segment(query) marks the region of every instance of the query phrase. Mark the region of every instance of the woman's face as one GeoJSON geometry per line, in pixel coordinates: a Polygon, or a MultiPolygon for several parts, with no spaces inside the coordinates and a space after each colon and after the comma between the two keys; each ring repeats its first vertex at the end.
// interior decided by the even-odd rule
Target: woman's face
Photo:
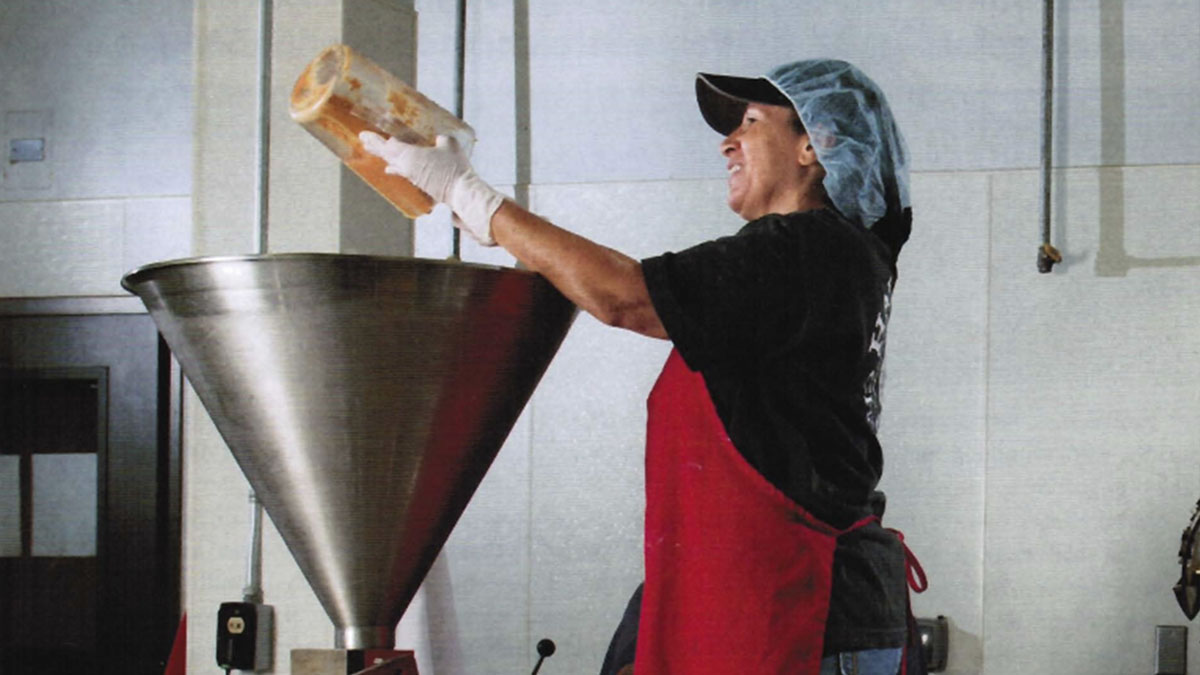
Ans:
{"type": "Polygon", "coordinates": [[[806,191],[805,178],[809,170],[801,159],[806,148],[808,153],[812,152],[807,134],[798,133],[793,123],[796,114],[790,107],[753,103],[746,107],[741,125],[722,141],[720,148],[727,160],[728,182],[727,202],[730,208],[748,221],[770,213],[788,213],[798,209],[806,191]]]}

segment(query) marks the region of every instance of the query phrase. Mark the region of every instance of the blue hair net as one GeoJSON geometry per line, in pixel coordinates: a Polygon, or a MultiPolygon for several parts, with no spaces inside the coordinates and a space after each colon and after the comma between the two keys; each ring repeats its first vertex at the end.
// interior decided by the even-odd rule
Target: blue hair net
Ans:
{"type": "Polygon", "coordinates": [[[834,207],[850,220],[869,227],[887,215],[898,214],[910,206],[907,149],[883,93],[876,84],[851,63],[830,59],[812,59],[785,64],[772,69],[764,78],[744,78],[700,73],[696,82],[698,102],[706,121],[718,132],[727,135],[740,125],[746,105],[753,102],[793,106],[808,134],[818,158],[826,173],[823,184],[834,207]]]}

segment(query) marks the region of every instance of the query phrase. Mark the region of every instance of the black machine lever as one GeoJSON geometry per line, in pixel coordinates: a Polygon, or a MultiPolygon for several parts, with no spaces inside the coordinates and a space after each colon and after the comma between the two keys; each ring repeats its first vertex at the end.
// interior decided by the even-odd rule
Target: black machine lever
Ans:
{"type": "Polygon", "coordinates": [[[531,674],[532,675],[537,675],[541,667],[544,660],[548,657],[553,655],[556,650],[556,646],[554,642],[547,638],[539,640],[536,646],[539,658],[531,674]]]}
{"type": "Polygon", "coordinates": [[[1179,560],[1181,567],[1181,578],[1173,588],[1181,610],[1189,620],[1194,619],[1200,611],[1200,551],[1198,547],[1200,541],[1200,502],[1198,502],[1192,515],[1189,524],[1182,534],[1179,555],[1179,560]]]}

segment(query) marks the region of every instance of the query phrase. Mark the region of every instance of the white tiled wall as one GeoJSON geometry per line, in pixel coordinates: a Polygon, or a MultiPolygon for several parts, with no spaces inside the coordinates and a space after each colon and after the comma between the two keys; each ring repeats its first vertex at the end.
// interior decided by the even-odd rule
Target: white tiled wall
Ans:
{"type": "MultiPolygon", "coordinates": [[[[696,71],[759,74],[786,60],[824,56],[843,58],[862,66],[888,93],[912,150],[917,171],[1003,170],[1038,166],[1041,122],[1041,2],[914,0],[899,2],[735,2],[653,3],[619,0],[582,6],[567,2],[531,2],[529,7],[534,183],[719,178],[722,166],[711,162],[712,134],[694,111],[693,75],[696,71]]],[[[1192,111],[1197,102],[1195,75],[1200,69],[1200,51],[1195,50],[1200,8],[1191,0],[1103,1],[1056,2],[1056,154],[1061,165],[1196,163],[1200,158],[1200,121],[1192,111]],[[1121,124],[1127,138],[1116,161],[1112,139],[1100,137],[1106,125],[1121,124]]],[[[513,182],[512,2],[469,4],[466,116],[480,134],[477,160],[494,182],[513,182]]],[[[452,2],[428,0],[417,3],[422,16],[419,70],[423,89],[448,106],[452,96],[452,2]]]]}
{"type": "Polygon", "coordinates": [[[120,280],[124,273],[140,265],[159,260],[186,256],[190,250],[191,199],[185,196],[172,197],[47,201],[0,201],[0,222],[3,226],[3,263],[0,267],[0,293],[11,296],[121,295],[120,280]]]}
{"type": "Polygon", "coordinates": [[[92,3],[24,1],[4,2],[0,23],[0,152],[0,296],[123,295],[118,283],[123,272],[146,262],[185,255],[191,252],[192,3],[188,0],[162,2],[92,3]],[[20,138],[44,139],[44,161],[9,163],[9,141],[20,138]]]}
{"type": "MultiPolygon", "coordinates": [[[[1037,183],[1033,176],[1015,173],[994,179],[994,203],[1014,208],[994,209],[991,320],[990,354],[985,595],[988,667],[993,672],[1140,672],[1152,664],[1153,625],[1186,623],[1169,590],[1179,573],[1175,557],[1181,528],[1197,495],[1196,478],[1198,359],[1195,316],[1200,305],[1200,258],[1183,267],[1135,268],[1122,277],[1102,277],[1095,271],[1094,258],[1106,246],[1101,227],[1122,220],[1126,234],[1155,232],[1155,238],[1180,254],[1199,253],[1194,243],[1195,216],[1179,222],[1137,208],[1106,216],[1103,212],[1117,202],[1100,191],[1114,182],[1105,174],[1124,173],[1126,188],[1135,188],[1128,175],[1149,169],[1071,171],[1065,182],[1074,209],[1061,225],[1071,241],[1070,260],[1056,274],[1042,276],[1032,271],[1032,253],[1020,214],[1037,201],[1037,183]]],[[[1171,191],[1192,168],[1154,168],[1156,193],[1165,204],[1188,197],[1189,190],[1171,191]]]]}

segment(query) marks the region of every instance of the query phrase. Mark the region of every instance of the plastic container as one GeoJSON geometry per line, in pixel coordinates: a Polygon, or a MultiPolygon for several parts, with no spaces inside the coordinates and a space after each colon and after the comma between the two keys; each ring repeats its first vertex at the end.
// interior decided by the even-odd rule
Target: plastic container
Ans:
{"type": "Polygon", "coordinates": [[[358,135],[361,131],[368,130],[409,143],[432,146],[438,134],[454,137],[469,155],[474,145],[475,136],[472,128],[375,63],[345,45],[333,45],[322,51],[306,68],[295,83],[290,100],[291,117],[340,158],[342,162],[409,218],[413,218],[430,212],[434,205],[433,199],[406,179],[385,173],[386,162],[364,151],[358,135]]]}

